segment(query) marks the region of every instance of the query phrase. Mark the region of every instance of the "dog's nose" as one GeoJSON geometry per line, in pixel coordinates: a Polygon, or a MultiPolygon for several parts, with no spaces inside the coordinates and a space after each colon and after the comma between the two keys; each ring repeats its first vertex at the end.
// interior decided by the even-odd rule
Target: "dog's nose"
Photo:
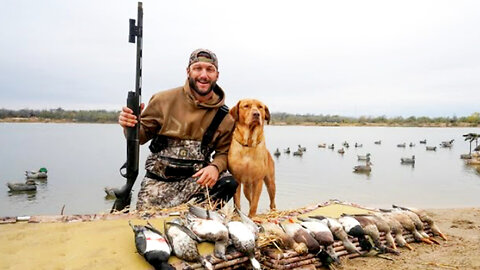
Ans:
{"type": "Polygon", "coordinates": [[[259,111],[254,111],[253,113],[253,117],[257,118],[261,116],[260,115],[259,111]]]}

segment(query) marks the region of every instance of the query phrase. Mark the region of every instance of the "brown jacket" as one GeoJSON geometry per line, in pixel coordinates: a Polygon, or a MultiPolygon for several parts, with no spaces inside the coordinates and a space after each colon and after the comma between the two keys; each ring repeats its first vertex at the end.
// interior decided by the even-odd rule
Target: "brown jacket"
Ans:
{"type": "MultiPolygon", "coordinates": [[[[217,85],[214,90],[215,94],[211,100],[205,103],[199,103],[194,97],[192,93],[187,80],[184,86],[164,91],[159,92],[153,95],[146,108],[141,115],[140,143],[143,144],[152,139],[155,134],[162,135],[175,138],[201,141],[204,133],[212,121],[214,116],[219,108],[224,104],[225,98],[223,90],[217,85]]],[[[216,166],[220,172],[227,170],[227,157],[234,125],[234,120],[228,113],[217,130],[210,145],[215,145],[215,151],[212,164],[216,166]]]]}

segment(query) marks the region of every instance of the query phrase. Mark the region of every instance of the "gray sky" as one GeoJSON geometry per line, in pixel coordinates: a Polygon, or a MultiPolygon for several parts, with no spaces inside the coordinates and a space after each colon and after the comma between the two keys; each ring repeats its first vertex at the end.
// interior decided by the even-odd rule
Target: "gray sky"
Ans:
{"type": "MultiPolygon", "coordinates": [[[[234,106],[240,98],[257,98],[266,103],[272,112],[324,114],[338,114],[346,116],[465,116],[479,110],[480,68],[480,1],[277,1],[162,1],[144,0],[144,26],[143,101],[147,103],[152,93],[184,84],[186,76],[185,70],[190,52],[201,47],[212,49],[219,58],[220,77],[218,83],[227,92],[227,105],[234,106]]],[[[46,109],[61,107],[67,109],[96,109],[119,110],[125,103],[127,91],[134,89],[135,61],[135,44],[128,43],[128,18],[136,18],[137,1],[115,0],[77,1],[44,0],[40,1],[3,0],[0,15],[0,108],[17,109],[23,108],[46,109]]]]}

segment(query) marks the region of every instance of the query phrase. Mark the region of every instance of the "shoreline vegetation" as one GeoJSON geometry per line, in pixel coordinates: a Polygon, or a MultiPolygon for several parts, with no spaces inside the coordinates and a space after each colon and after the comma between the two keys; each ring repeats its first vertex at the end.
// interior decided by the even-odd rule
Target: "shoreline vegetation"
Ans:
{"type": "MultiPolygon", "coordinates": [[[[480,127],[480,112],[474,112],[470,116],[434,117],[428,117],[424,116],[418,117],[414,116],[406,117],[399,116],[395,117],[377,116],[369,116],[351,117],[335,115],[294,114],[293,114],[287,113],[271,113],[270,125],[293,125],[316,126],[377,126],[400,127],[480,127]]],[[[61,108],[56,109],[42,110],[23,109],[17,110],[0,109],[0,122],[23,123],[117,123],[119,111],[95,110],[65,110],[61,108]]]]}

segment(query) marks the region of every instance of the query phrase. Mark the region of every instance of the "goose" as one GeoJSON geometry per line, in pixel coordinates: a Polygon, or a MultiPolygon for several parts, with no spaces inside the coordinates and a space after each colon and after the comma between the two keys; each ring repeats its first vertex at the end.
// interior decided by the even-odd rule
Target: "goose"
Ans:
{"type": "Polygon", "coordinates": [[[396,244],[397,245],[401,247],[406,247],[410,250],[414,249],[405,239],[403,235],[403,227],[399,221],[390,215],[390,213],[377,213],[374,215],[383,219],[387,222],[390,227],[391,231],[395,236],[395,240],[396,244]]]}
{"type": "Polygon", "coordinates": [[[415,164],[415,155],[411,155],[413,156],[410,158],[402,157],[401,159],[401,163],[404,164],[415,164]]]}
{"type": "Polygon", "coordinates": [[[436,244],[440,244],[438,241],[428,235],[424,230],[424,224],[417,214],[413,212],[408,210],[404,210],[399,207],[395,205],[393,205],[395,211],[398,211],[403,213],[409,217],[413,222],[418,232],[426,239],[428,239],[436,244]]]}
{"type": "Polygon", "coordinates": [[[416,241],[420,241],[429,244],[433,244],[433,243],[429,238],[422,235],[417,229],[415,225],[415,224],[410,217],[403,212],[398,210],[382,210],[389,212],[389,215],[400,223],[404,229],[412,233],[414,238],[416,241]]]}

